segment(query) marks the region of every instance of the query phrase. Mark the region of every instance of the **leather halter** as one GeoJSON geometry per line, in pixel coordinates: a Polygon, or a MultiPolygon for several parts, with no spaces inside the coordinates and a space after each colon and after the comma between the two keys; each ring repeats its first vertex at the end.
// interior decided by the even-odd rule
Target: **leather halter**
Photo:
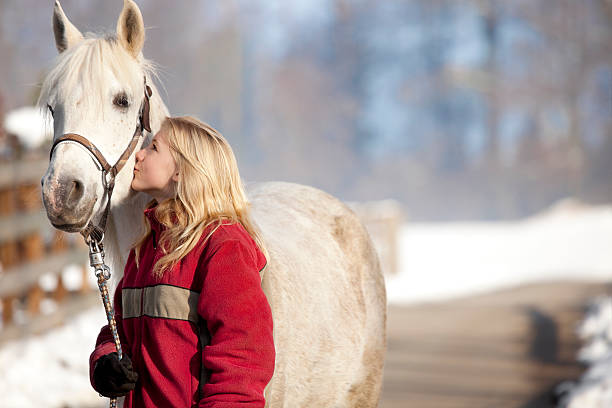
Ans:
{"type": "Polygon", "coordinates": [[[86,138],[76,133],[66,133],[54,141],[50,151],[50,160],[57,145],[63,142],[69,141],[79,143],[89,151],[96,159],[102,168],[102,176],[104,183],[104,187],[107,198],[107,204],[98,226],[96,226],[90,221],[86,227],[80,233],[88,243],[93,238],[99,245],[102,241],[110,208],[110,203],[116,176],[122,169],[134,151],[143,132],[143,129],[151,133],[150,122],[150,104],[149,99],[152,94],[152,90],[146,83],[146,76],[144,82],[144,97],[139,110],[139,115],[137,125],[131,140],[115,164],[111,166],[97,147],[90,141],[86,138]]]}

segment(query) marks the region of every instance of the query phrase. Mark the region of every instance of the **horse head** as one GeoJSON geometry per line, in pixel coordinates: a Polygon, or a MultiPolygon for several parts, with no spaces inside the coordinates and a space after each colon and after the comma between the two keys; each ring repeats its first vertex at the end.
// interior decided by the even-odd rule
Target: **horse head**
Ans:
{"type": "MultiPolygon", "coordinates": [[[[55,144],[52,150],[48,170],[41,180],[43,199],[49,220],[56,228],[71,232],[81,231],[91,222],[101,218],[106,206],[108,175],[104,173],[99,156],[103,157],[111,166],[117,162],[126,149],[139,125],[146,91],[146,81],[153,73],[150,65],[142,56],[145,33],[142,15],[137,5],[131,0],[125,0],[123,9],[117,23],[116,34],[102,37],[85,36],[68,20],[59,2],[55,3],[53,18],[55,41],[59,54],[56,62],[44,80],[38,104],[53,115],[54,139],[56,143],[67,134],[79,135],[94,148],[90,149],[81,143],[70,140],[55,144]]],[[[141,137],[134,149],[127,157],[124,169],[114,179],[113,203],[122,200],[135,193],[130,190],[135,152],[143,142],[141,137]]],[[[158,128],[163,115],[151,112],[151,121],[154,129],[158,128]]],[[[154,110],[159,111],[163,103],[157,97],[154,110]]]]}

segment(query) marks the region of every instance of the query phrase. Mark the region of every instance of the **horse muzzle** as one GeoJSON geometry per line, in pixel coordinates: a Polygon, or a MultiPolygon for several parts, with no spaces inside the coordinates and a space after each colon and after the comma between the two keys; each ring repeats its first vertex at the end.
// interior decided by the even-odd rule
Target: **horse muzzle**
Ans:
{"type": "Polygon", "coordinates": [[[42,179],[42,195],[47,215],[51,223],[56,228],[68,232],[77,232],[83,229],[87,224],[92,214],[97,197],[93,195],[86,194],[84,183],[77,179],[55,179],[46,177],[42,179]]]}

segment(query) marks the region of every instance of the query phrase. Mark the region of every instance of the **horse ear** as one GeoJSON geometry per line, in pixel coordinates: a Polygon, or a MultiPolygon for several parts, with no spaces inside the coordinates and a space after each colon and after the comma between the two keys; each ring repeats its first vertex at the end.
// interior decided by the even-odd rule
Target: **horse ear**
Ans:
{"type": "Polygon", "coordinates": [[[67,18],[61,6],[59,1],[55,1],[53,16],[53,28],[57,50],[61,53],[79,42],[84,38],[81,33],[67,18]]]}
{"type": "Polygon", "coordinates": [[[134,58],[138,58],[144,44],[145,36],[144,24],[141,12],[137,5],[131,0],[124,0],[124,7],[119,17],[117,25],[117,37],[123,46],[134,58]]]}

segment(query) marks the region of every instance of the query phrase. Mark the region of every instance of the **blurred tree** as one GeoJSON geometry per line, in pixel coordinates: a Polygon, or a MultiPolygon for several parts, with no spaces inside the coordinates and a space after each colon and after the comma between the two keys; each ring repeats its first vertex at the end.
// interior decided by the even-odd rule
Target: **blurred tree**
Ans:
{"type": "Polygon", "coordinates": [[[2,91],[0,89],[0,140],[3,140],[5,136],[5,132],[4,125],[5,115],[4,100],[2,91]]]}
{"type": "Polygon", "coordinates": [[[587,180],[586,143],[581,111],[583,101],[594,96],[585,94],[585,85],[593,75],[598,66],[611,64],[610,55],[612,40],[609,23],[600,0],[590,0],[582,2],[576,2],[569,0],[540,0],[537,5],[525,3],[521,4],[521,10],[532,26],[537,27],[541,43],[539,47],[532,49],[529,58],[536,62],[529,81],[523,83],[531,88],[529,94],[539,105],[550,105],[559,101],[563,104],[567,113],[568,125],[564,136],[557,142],[566,145],[565,154],[567,185],[570,194],[580,195],[587,180]],[[548,12],[542,13],[544,7],[548,12]]]}
{"type": "Polygon", "coordinates": [[[499,16],[498,3],[494,0],[480,0],[476,3],[483,17],[484,23],[484,35],[488,50],[485,69],[488,81],[484,90],[487,97],[487,142],[485,148],[485,161],[490,170],[496,171],[499,164],[499,141],[498,130],[499,102],[497,80],[499,75],[497,51],[499,48],[499,16]]]}
{"type": "MultiPolygon", "coordinates": [[[[160,89],[173,114],[195,114],[220,129],[233,145],[246,179],[285,179],[319,186],[337,195],[355,200],[389,196],[403,200],[412,210],[412,218],[512,217],[535,212],[561,196],[571,194],[599,202],[612,200],[609,178],[612,166],[612,0],[466,0],[398,0],[390,3],[373,0],[322,0],[304,3],[227,0],[169,3],[139,0],[147,29],[145,56],[158,63],[165,88],[160,89]]],[[[0,1],[0,70],[7,109],[29,103],[42,67],[48,67],[56,54],[51,28],[51,3],[42,8],[36,0],[0,1]]],[[[62,0],[65,11],[81,31],[113,31],[122,2],[62,0]]]]}
{"type": "Polygon", "coordinates": [[[350,150],[344,147],[351,144],[353,136],[344,125],[348,117],[353,115],[353,105],[350,99],[337,89],[330,74],[308,60],[293,60],[284,62],[282,67],[268,77],[258,77],[258,87],[257,114],[260,118],[258,122],[257,141],[265,155],[259,168],[259,174],[271,174],[277,179],[307,183],[331,191],[340,191],[347,179],[358,164],[350,150]]]}

